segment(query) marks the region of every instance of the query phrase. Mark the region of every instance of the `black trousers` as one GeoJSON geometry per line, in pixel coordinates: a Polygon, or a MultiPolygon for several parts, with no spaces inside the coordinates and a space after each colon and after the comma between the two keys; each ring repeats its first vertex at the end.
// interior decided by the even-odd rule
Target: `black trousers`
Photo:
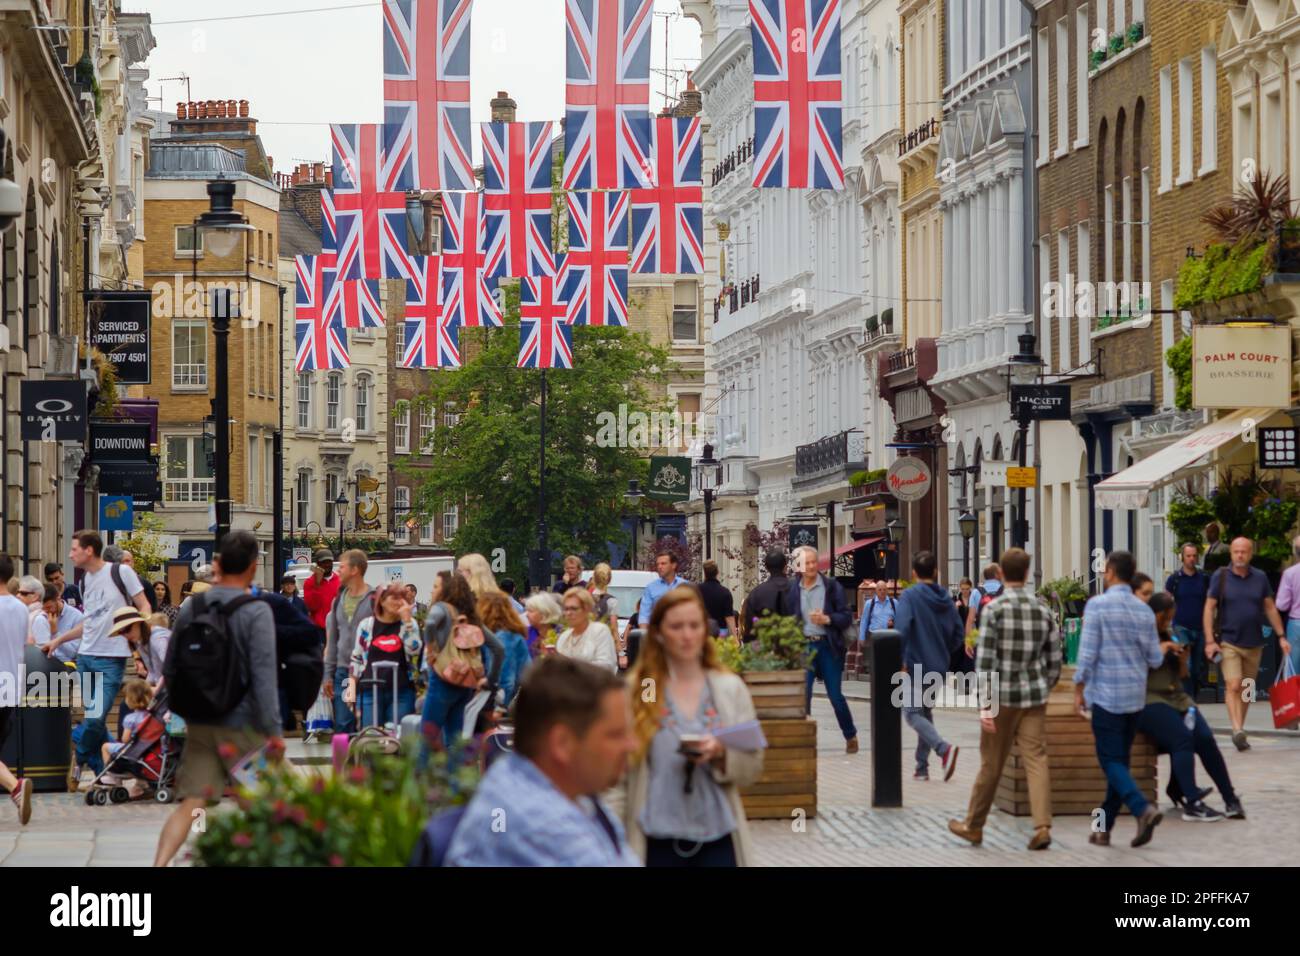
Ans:
{"type": "Polygon", "coordinates": [[[703,843],[691,840],[647,838],[646,867],[656,867],[696,868],[701,867],[737,867],[733,837],[729,834],[717,840],[703,843]]]}

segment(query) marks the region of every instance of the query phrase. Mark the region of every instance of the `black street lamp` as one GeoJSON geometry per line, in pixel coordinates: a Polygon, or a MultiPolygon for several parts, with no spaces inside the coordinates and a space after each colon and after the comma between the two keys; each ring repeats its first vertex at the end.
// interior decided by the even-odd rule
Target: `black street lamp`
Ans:
{"type": "Polygon", "coordinates": [[[345,549],[344,536],[344,523],[345,511],[348,504],[348,500],[345,494],[341,490],[334,502],[336,509],[338,522],[339,542],[339,553],[340,557],[345,549]]]}
{"type": "Polygon", "coordinates": [[[702,455],[697,464],[697,484],[704,501],[705,525],[705,560],[711,559],[711,515],[716,489],[722,484],[722,464],[713,457],[713,444],[705,444],[702,455]]]}
{"type": "MultiPolygon", "coordinates": [[[[1039,378],[1042,361],[1036,350],[1036,337],[1031,330],[1018,336],[1019,353],[1012,357],[1008,365],[1008,401],[1013,386],[1033,385],[1039,378]]],[[[1027,488],[1021,487],[1016,490],[1017,503],[1016,517],[1012,529],[1012,546],[1024,549],[1028,538],[1028,520],[1026,516],[1027,488]]],[[[1027,401],[1012,409],[1018,427],[1019,437],[1018,464],[1023,469],[1027,464],[1028,431],[1031,422],[1032,406],[1027,401]]]]}
{"type": "Polygon", "coordinates": [[[963,576],[970,579],[972,571],[972,562],[970,552],[971,543],[978,530],[978,518],[971,510],[965,510],[957,518],[963,540],[963,576]]]}
{"type": "Polygon", "coordinates": [[[634,511],[632,534],[631,569],[636,571],[638,530],[641,519],[640,506],[646,494],[641,489],[637,480],[631,479],[628,484],[628,488],[624,494],[624,499],[632,504],[634,511]]]}
{"type": "MultiPolygon", "coordinates": [[[[205,295],[205,313],[210,300],[214,305],[212,318],[215,346],[215,388],[211,411],[215,426],[215,497],[216,527],[215,540],[218,545],[231,526],[230,462],[231,458],[229,407],[230,390],[228,352],[231,311],[229,299],[225,298],[219,302],[205,295]]],[[[234,210],[235,182],[219,179],[207,184],[209,210],[196,217],[192,224],[194,252],[192,263],[192,280],[197,288],[198,237],[202,234],[205,246],[219,259],[231,255],[242,238],[253,229],[242,215],[234,210]]],[[[248,257],[245,253],[245,290],[248,286],[248,257]]]]}

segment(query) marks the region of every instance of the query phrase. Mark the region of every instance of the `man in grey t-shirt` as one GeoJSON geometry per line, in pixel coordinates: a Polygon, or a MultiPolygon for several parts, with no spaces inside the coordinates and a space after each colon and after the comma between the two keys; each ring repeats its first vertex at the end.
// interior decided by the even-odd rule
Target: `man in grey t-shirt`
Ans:
{"type": "MultiPolygon", "coordinates": [[[[241,644],[249,682],[242,700],[226,716],[207,724],[189,723],[176,786],[183,800],[164,825],[156,852],[155,866],[166,866],[184,843],[195,816],[211,800],[220,800],[230,778],[231,765],[279,740],[280,729],[279,708],[277,689],[276,636],[273,612],[265,601],[251,600],[231,612],[227,625],[232,638],[241,644]]],[[[250,531],[230,531],[222,540],[214,560],[214,587],[185,603],[177,617],[176,635],[180,638],[201,603],[220,604],[247,595],[257,572],[258,541],[250,531]]],[[[283,753],[282,741],[276,749],[283,753]]]]}
{"type": "Polygon", "coordinates": [[[1282,657],[1290,654],[1290,648],[1269,581],[1263,571],[1251,566],[1253,543],[1249,538],[1238,537],[1230,544],[1231,566],[1217,570],[1211,580],[1203,614],[1206,658],[1211,660],[1222,651],[1221,666],[1225,684],[1225,701],[1233,728],[1232,741],[1239,751],[1250,748],[1244,726],[1249,703],[1242,691],[1246,680],[1253,682],[1257,678],[1264,645],[1263,626],[1268,622],[1280,639],[1282,657]],[[1217,612],[1219,626],[1217,636],[1214,627],[1217,612]]]}

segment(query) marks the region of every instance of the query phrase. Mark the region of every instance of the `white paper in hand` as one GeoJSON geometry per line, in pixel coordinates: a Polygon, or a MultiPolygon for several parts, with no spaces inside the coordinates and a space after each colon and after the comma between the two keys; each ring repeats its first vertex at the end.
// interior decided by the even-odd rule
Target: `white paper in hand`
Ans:
{"type": "Polygon", "coordinates": [[[768,745],[760,724],[758,720],[750,720],[729,727],[714,731],[713,736],[724,746],[732,749],[744,751],[754,751],[765,749],[768,745]]]}

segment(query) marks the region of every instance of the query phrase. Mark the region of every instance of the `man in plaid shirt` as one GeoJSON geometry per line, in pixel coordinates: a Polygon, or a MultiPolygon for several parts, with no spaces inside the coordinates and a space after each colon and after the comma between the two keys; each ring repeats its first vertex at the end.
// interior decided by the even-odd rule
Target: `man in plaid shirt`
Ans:
{"type": "Polygon", "coordinates": [[[1046,849],[1051,843],[1051,796],[1046,744],[1046,702],[1063,666],[1057,621],[1048,607],[1025,588],[1031,559],[1021,548],[1012,548],[1003,553],[1000,563],[1005,586],[1004,592],[983,610],[975,667],[981,711],[980,769],[974,785],[965,821],[950,820],[949,831],[977,846],[982,842],[982,829],[991,808],[1002,770],[1013,743],[1018,744],[1028,780],[1032,815],[1035,832],[1027,847],[1032,850],[1046,849]]]}

